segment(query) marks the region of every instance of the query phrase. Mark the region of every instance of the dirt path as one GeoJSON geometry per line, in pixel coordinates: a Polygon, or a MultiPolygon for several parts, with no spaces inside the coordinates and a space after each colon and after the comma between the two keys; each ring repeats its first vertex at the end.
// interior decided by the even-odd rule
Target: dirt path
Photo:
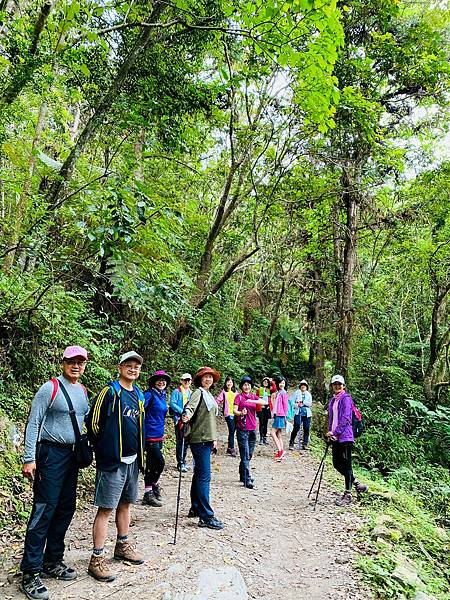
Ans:
{"type": "MultiPolygon", "coordinates": [[[[333,504],[336,494],[324,485],[315,513],[306,496],[318,465],[309,453],[290,452],[285,463],[274,463],[272,446],[257,446],[252,462],[252,475],[255,479],[255,490],[248,490],[238,483],[238,458],[223,456],[223,443],[220,454],[214,459],[211,500],[217,516],[227,524],[223,532],[197,528],[197,519],[188,519],[190,474],[183,476],[181,506],[177,545],[172,545],[177,482],[177,473],[172,464],[166,467],[162,482],[165,505],[161,508],[133,506],[131,537],[147,560],[143,566],[129,566],[113,561],[118,577],[110,584],[96,582],[86,572],[91,546],[91,525],[94,513],[93,507],[78,512],[68,533],[66,559],[79,573],[78,579],[70,584],[50,580],[48,584],[51,600],[133,599],[180,600],[211,598],[229,600],[245,598],[245,585],[249,598],[261,600],[365,599],[369,597],[362,589],[352,566],[355,551],[354,538],[357,516],[349,510],[337,509],[333,504]],[[239,571],[245,581],[230,591],[224,586],[209,597],[206,592],[196,594],[200,572],[208,568],[223,571],[240,580],[239,571]]],[[[18,590],[18,577],[6,582],[6,573],[1,578],[0,597],[6,600],[24,598],[18,590]]],[[[114,527],[110,527],[109,556],[114,548],[114,527]]],[[[206,579],[213,580],[216,576],[205,573],[206,579]]]]}

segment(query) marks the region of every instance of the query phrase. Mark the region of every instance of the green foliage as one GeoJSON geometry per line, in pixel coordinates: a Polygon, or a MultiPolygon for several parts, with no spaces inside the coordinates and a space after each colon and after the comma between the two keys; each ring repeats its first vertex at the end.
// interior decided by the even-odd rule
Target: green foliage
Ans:
{"type": "MultiPolygon", "coordinates": [[[[367,517],[367,523],[360,534],[360,543],[363,547],[365,556],[359,558],[358,565],[366,579],[379,598],[398,598],[401,593],[410,599],[416,592],[420,590],[442,600],[447,597],[449,576],[447,556],[448,544],[448,535],[444,529],[436,525],[430,512],[424,509],[415,494],[422,491],[417,485],[417,470],[406,469],[397,479],[393,477],[390,486],[373,479],[370,484],[372,494],[368,495],[363,508],[367,517]],[[417,585],[409,585],[395,576],[394,572],[396,565],[406,561],[410,569],[416,572],[419,578],[417,585]],[[410,487],[404,487],[409,481],[410,487]]],[[[449,481],[448,474],[442,469],[439,476],[449,481]]]]}
{"type": "MultiPolygon", "coordinates": [[[[326,400],[328,382],[341,355],[340,326],[348,320],[348,388],[362,412],[367,429],[356,447],[356,460],[396,491],[392,514],[411,511],[421,533],[415,533],[401,518],[403,551],[422,546],[435,562],[441,561],[441,550],[422,507],[447,524],[449,445],[449,313],[450,217],[448,198],[450,163],[437,150],[445,135],[449,84],[448,45],[449,10],[392,0],[254,2],[178,0],[173,4],[64,1],[55,3],[37,40],[32,36],[42,3],[32,0],[25,9],[2,15],[0,110],[0,409],[22,424],[37,387],[60,370],[61,351],[69,343],[83,344],[91,353],[84,380],[92,395],[114,374],[118,354],[135,347],[145,356],[143,380],[151,370],[164,367],[176,376],[208,362],[236,379],[247,372],[257,380],[281,371],[291,382],[307,376],[315,399],[326,400]],[[344,283],[352,294],[344,311],[339,293],[344,283]],[[355,232],[350,237],[349,209],[355,210],[355,232]],[[354,251],[350,270],[344,260],[354,251]]],[[[396,556],[389,553],[365,560],[368,572],[385,597],[411,593],[390,578],[396,556]]],[[[20,461],[7,449],[0,482],[13,493],[20,461]]],[[[440,571],[435,582],[417,553],[422,575],[430,590],[441,594],[440,571]]],[[[324,428],[324,411],[316,410],[315,427],[324,428]]],[[[13,507],[23,518],[23,504],[13,507]]]]}

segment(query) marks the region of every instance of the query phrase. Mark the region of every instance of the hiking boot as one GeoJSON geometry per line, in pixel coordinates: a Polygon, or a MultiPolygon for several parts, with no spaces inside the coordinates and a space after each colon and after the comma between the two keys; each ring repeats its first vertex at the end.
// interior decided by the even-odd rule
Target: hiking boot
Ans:
{"type": "Polygon", "coordinates": [[[206,519],[200,518],[198,523],[198,527],[206,527],[211,529],[220,530],[224,528],[224,524],[214,517],[211,517],[206,519]]]}
{"type": "Polygon", "coordinates": [[[91,557],[90,562],[88,568],[88,574],[94,578],[99,581],[108,582],[114,581],[116,577],[114,573],[110,570],[106,560],[106,558],[103,554],[98,556],[93,554],[91,557]]]}
{"type": "MultiPolygon", "coordinates": [[[[153,488],[153,493],[156,500],[161,502],[161,506],[162,504],[162,502],[161,489],[159,485],[154,485],[153,488]]],[[[184,471],[183,470],[183,466],[182,468],[182,472],[186,472],[184,471]]]]}
{"type": "Polygon", "coordinates": [[[181,466],[181,471],[182,473],[186,473],[188,471],[188,467],[184,462],[181,466]]]}
{"type": "Polygon", "coordinates": [[[114,551],[114,557],[116,560],[120,560],[128,562],[135,565],[139,565],[144,563],[144,559],[133,547],[130,542],[126,540],[127,541],[117,541],[114,551]]]}
{"type": "Polygon", "coordinates": [[[20,585],[20,589],[29,599],[34,600],[48,600],[49,594],[47,589],[40,578],[39,574],[23,573],[22,580],[20,585]]]}
{"type": "Polygon", "coordinates": [[[293,443],[290,443],[289,446],[289,450],[292,451],[296,448],[295,447],[293,443]]]}
{"type": "Polygon", "coordinates": [[[43,568],[41,575],[45,578],[52,578],[64,581],[68,581],[76,579],[77,575],[76,571],[61,561],[55,563],[44,563],[43,568]]]}
{"type": "Polygon", "coordinates": [[[254,484],[252,480],[248,480],[244,485],[244,487],[250,489],[254,489],[254,484]]]}
{"type": "Polygon", "coordinates": [[[191,507],[189,510],[187,517],[190,518],[197,518],[199,516],[197,512],[191,507]]]}
{"type": "Polygon", "coordinates": [[[261,437],[259,443],[259,445],[263,445],[264,443],[264,439],[265,438],[261,437]]]}
{"type": "Polygon", "coordinates": [[[336,500],[335,503],[336,506],[346,506],[351,504],[352,502],[352,497],[351,492],[346,491],[341,498],[336,500]]]}
{"type": "Polygon", "coordinates": [[[158,500],[155,495],[154,490],[150,490],[146,492],[145,492],[142,500],[142,504],[145,505],[157,507],[161,507],[163,505],[162,501],[158,500]]]}
{"type": "Polygon", "coordinates": [[[355,480],[354,482],[354,486],[357,492],[360,493],[364,493],[368,491],[368,485],[361,483],[355,480]]]}

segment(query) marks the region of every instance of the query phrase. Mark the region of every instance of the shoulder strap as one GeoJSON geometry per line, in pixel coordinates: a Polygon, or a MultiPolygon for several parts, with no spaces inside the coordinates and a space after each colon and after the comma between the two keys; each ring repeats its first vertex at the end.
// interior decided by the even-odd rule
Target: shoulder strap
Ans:
{"type": "Polygon", "coordinates": [[[45,412],[42,420],[39,426],[37,440],[39,443],[41,436],[41,431],[46,419],[48,411],[52,405],[58,392],[59,388],[59,382],[57,378],[53,377],[50,380],[51,384],[52,382],[53,387],[50,399],[45,412]]]}
{"type": "MultiPolygon", "coordinates": [[[[133,384],[133,388],[134,390],[137,394],[138,398],[140,401],[144,401],[144,395],[142,391],[137,384],[133,384]]],[[[120,383],[119,386],[120,388],[120,383]]]]}
{"type": "Polygon", "coordinates": [[[75,413],[72,402],[68,393],[65,387],[61,381],[60,386],[62,392],[65,397],[67,404],[69,408],[69,413],[74,431],[76,443],[79,443],[81,436],[80,429],[76,420],[75,413]]]}
{"type": "Polygon", "coordinates": [[[120,395],[121,393],[121,387],[119,382],[117,381],[119,380],[112,380],[109,385],[111,386],[117,395],[120,395]]]}
{"type": "Polygon", "coordinates": [[[48,405],[47,410],[51,406],[58,392],[59,386],[59,382],[57,378],[53,377],[49,380],[51,381],[53,385],[53,389],[51,395],[50,401],[48,405]]]}

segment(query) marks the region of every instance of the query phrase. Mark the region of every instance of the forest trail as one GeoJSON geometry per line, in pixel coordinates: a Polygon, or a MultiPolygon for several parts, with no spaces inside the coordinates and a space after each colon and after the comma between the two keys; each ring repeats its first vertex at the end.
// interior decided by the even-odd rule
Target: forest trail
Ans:
{"type": "MultiPolygon", "coordinates": [[[[329,600],[349,599],[362,600],[370,597],[359,581],[352,564],[357,551],[354,538],[359,517],[351,510],[334,507],[335,492],[323,483],[315,513],[307,494],[318,465],[309,452],[289,452],[285,462],[274,463],[272,446],[256,446],[252,464],[252,475],[255,479],[255,490],[245,489],[238,481],[238,459],[224,455],[226,435],[223,431],[218,457],[214,457],[211,491],[211,502],[216,514],[227,525],[222,532],[197,528],[197,520],[187,518],[191,472],[183,476],[179,526],[176,546],[172,546],[178,474],[170,458],[162,477],[164,506],[160,508],[148,507],[138,504],[132,508],[132,523],[130,537],[145,558],[145,565],[133,566],[112,561],[118,577],[111,583],[100,583],[91,578],[86,571],[91,549],[91,526],[95,510],[92,506],[78,511],[67,536],[66,563],[75,566],[79,575],[76,581],[69,583],[47,580],[51,600],[149,599],[164,600],[243,600],[248,597],[259,600],[329,600]],[[199,590],[199,573],[209,568],[234,575],[237,586],[208,592],[204,587],[199,590]],[[244,585],[235,569],[243,576],[244,585]]],[[[0,588],[0,596],[6,600],[13,600],[26,598],[18,590],[19,577],[15,577],[0,588]]],[[[112,523],[109,530],[108,557],[112,554],[114,546],[114,527],[112,523]]],[[[213,577],[207,572],[200,579],[212,581],[213,577]]]]}

